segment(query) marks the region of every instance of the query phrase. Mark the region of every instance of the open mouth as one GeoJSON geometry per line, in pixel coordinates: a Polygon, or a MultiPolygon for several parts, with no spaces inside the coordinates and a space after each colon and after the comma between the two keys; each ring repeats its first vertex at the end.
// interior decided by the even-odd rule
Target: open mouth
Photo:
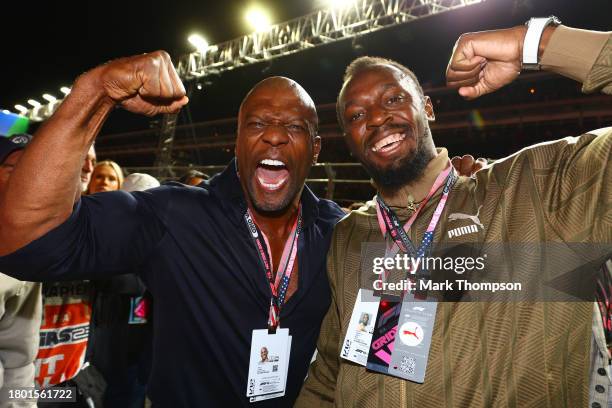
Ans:
{"type": "Polygon", "coordinates": [[[375,145],[370,149],[374,152],[387,152],[394,149],[396,147],[406,138],[406,133],[394,133],[389,135],[375,143],[375,145]]]}
{"type": "Polygon", "coordinates": [[[273,191],[280,189],[289,179],[289,172],[285,163],[279,160],[271,159],[262,159],[257,165],[255,173],[256,178],[261,186],[266,190],[273,191]]]}

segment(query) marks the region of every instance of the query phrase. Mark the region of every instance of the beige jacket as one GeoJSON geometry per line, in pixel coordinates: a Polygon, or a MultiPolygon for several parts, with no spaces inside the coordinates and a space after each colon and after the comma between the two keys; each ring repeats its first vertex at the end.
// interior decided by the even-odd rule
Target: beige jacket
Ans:
{"type": "Polygon", "coordinates": [[[0,408],[36,407],[36,403],[14,402],[9,402],[6,393],[7,389],[27,387],[34,387],[34,363],[39,343],[39,332],[42,316],[41,283],[22,282],[0,273],[0,408]]]}
{"type": "MultiPolygon", "coordinates": [[[[352,213],[336,225],[327,261],[333,302],[323,322],[317,347],[319,352],[296,404],[298,408],[324,406],[377,408],[482,407],[605,407],[609,385],[606,349],[600,317],[592,302],[442,302],[438,305],[425,381],[419,384],[371,372],[339,357],[358,289],[363,286],[361,243],[382,241],[373,204],[352,213]]],[[[612,146],[612,127],[573,138],[534,146],[498,162],[470,179],[463,177],[453,187],[434,237],[434,243],[452,245],[470,240],[470,234],[455,238],[448,232],[459,227],[470,233],[470,220],[449,218],[452,213],[478,214],[481,225],[471,239],[484,245],[492,243],[553,242],[572,250],[572,242],[612,243],[612,167],[609,162],[612,146]]],[[[552,37],[542,62],[545,66],[562,67],[565,74],[582,81],[584,91],[612,93],[612,36],[559,27],[552,37]]],[[[506,256],[488,260],[497,270],[506,270],[509,278],[521,274],[536,276],[543,266],[542,259],[509,252],[506,256]]],[[[412,241],[418,243],[433,213],[437,199],[432,199],[424,208],[410,232],[412,241]]],[[[404,223],[408,215],[397,212],[404,223]]]]}

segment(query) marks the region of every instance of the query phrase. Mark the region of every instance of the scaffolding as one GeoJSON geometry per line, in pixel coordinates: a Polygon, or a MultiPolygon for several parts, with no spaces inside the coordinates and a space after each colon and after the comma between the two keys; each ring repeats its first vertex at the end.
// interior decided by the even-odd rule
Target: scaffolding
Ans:
{"type": "Polygon", "coordinates": [[[185,80],[199,79],[211,75],[215,75],[247,65],[285,56],[318,46],[367,34],[384,28],[406,23],[421,18],[482,2],[483,0],[356,0],[351,5],[341,8],[320,9],[310,14],[271,27],[266,32],[257,32],[207,48],[208,49],[191,53],[179,59],[177,66],[178,74],[185,80]]]}
{"type": "MultiPolygon", "coordinates": [[[[321,9],[307,15],[285,22],[274,25],[264,32],[257,32],[215,45],[209,46],[206,51],[197,51],[180,57],[176,65],[181,80],[189,81],[206,77],[247,65],[285,56],[318,46],[367,34],[385,28],[406,23],[422,18],[478,3],[486,0],[356,0],[351,4],[342,8],[321,9]]],[[[42,121],[50,117],[64,99],[59,99],[35,107],[22,114],[32,121],[42,121]]]]}
{"type": "MultiPolygon", "coordinates": [[[[485,1],[486,0],[356,0],[346,6],[322,9],[298,18],[271,26],[267,31],[256,32],[194,52],[180,57],[176,65],[177,72],[183,81],[190,81],[202,79],[210,75],[215,75],[247,65],[263,62],[334,42],[353,38],[386,28],[407,23],[412,21],[485,1]]],[[[161,177],[172,175],[174,135],[178,115],[166,115],[160,122],[156,166],[161,177]]],[[[24,113],[32,121],[42,121],[51,116],[63,100],[56,100],[45,105],[40,105],[24,113]]]]}

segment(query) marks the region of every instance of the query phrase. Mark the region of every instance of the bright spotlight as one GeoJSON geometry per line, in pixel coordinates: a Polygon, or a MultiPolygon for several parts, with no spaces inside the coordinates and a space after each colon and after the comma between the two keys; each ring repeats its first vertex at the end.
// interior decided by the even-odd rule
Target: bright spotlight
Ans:
{"type": "Polygon", "coordinates": [[[64,86],[60,88],[60,90],[63,94],[67,96],[71,91],[72,90],[68,87],[64,86]]]}
{"type": "Polygon", "coordinates": [[[193,33],[188,38],[188,40],[192,46],[193,45],[200,53],[204,53],[208,50],[209,45],[208,41],[203,37],[201,35],[193,33]]]}
{"type": "Polygon", "coordinates": [[[18,104],[14,106],[16,110],[20,112],[20,114],[24,115],[25,114],[29,111],[29,109],[22,105],[18,104]]]}
{"type": "Polygon", "coordinates": [[[271,25],[271,20],[269,14],[264,10],[258,7],[254,7],[247,10],[245,14],[245,19],[252,29],[253,29],[257,32],[267,31],[271,25]]]}
{"type": "Polygon", "coordinates": [[[331,8],[339,9],[346,8],[350,6],[355,3],[355,0],[325,0],[326,5],[331,8]]]}
{"type": "Polygon", "coordinates": [[[53,103],[57,101],[57,98],[47,93],[44,93],[42,97],[46,100],[51,103],[53,103]]]}
{"type": "Polygon", "coordinates": [[[31,99],[30,99],[26,102],[29,104],[33,107],[36,108],[40,108],[38,107],[43,106],[38,101],[31,99]]]}

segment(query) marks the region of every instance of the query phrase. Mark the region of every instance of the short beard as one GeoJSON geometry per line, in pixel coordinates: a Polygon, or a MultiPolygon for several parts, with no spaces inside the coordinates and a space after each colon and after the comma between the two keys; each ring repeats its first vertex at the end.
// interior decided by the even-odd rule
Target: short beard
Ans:
{"type": "Polygon", "coordinates": [[[291,203],[297,193],[293,195],[287,194],[281,202],[277,204],[271,204],[259,202],[255,199],[254,189],[256,188],[253,185],[254,181],[250,181],[252,182],[247,183],[247,189],[249,196],[251,204],[256,212],[260,214],[265,214],[271,217],[279,216],[285,213],[290,206],[291,203]]]}
{"type": "Polygon", "coordinates": [[[385,168],[381,168],[364,161],[363,164],[367,171],[374,181],[379,189],[391,192],[395,192],[405,185],[410,184],[419,180],[423,177],[425,169],[434,156],[428,150],[422,141],[418,145],[417,149],[414,153],[400,159],[395,163],[385,168]]]}

